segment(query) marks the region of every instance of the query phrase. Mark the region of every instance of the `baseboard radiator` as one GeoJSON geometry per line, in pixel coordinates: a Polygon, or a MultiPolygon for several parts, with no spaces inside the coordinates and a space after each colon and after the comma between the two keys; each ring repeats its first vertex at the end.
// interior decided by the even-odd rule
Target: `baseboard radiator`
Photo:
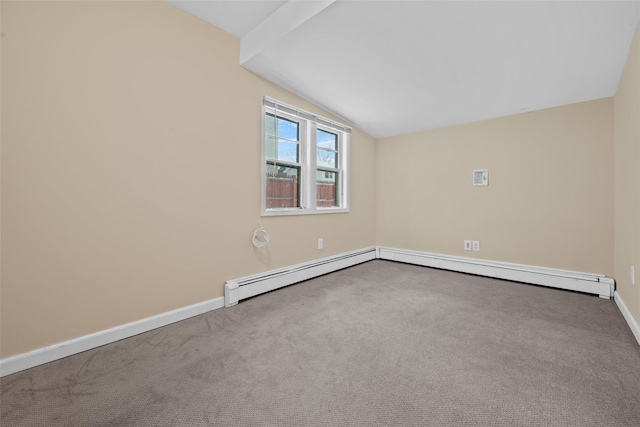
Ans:
{"type": "Polygon", "coordinates": [[[614,297],[615,284],[614,280],[603,275],[517,264],[438,254],[385,247],[378,247],[378,258],[412,264],[496,278],[581,292],[598,295],[602,298],[610,299],[614,297]]]}
{"type": "Polygon", "coordinates": [[[281,269],[273,270],[258,274],[227,281],[225,285],[225,306],[229,307],[235,305],[241,300],[273,290],[358,264],[372,260],[376,258],[376,247],[371,247],[345,253],[281,269]]]}

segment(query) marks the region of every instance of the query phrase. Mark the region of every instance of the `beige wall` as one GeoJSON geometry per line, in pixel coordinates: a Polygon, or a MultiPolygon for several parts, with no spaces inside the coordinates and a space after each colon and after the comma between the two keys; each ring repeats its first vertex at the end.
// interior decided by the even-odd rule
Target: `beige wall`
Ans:
{"type": "Polygon", "coordinates": [[[613,98],[599,100],[453,127],[379,140],[377,156],[377,240],[380,245],[462,256],[613,275],[613,98]],[[472,170],[489,169],[489,187],[472,187],[472,170]],[[468,252],[463,250],[464,239],[481,241],[481,252],[468,252]]]}
{"type": "Polygon", "coordinates": [[[375,206],[375,142],[357,129],[351,139],[351,214],[262,218],[262,222],[273,240],[267,252],[254,249],[250,240],[260,214],[260,102],[263,94],[324,114],[313,106],[238,66],[239,40],[163,2],[2,2],[2,257],[1,356],[6,357],[223,295],[225,280],[375,244],[374,214],[375,206]],[[325,250],[316,249],[318,237],[324,237],[325,250]]]}
{"type": "Polygon", "coordinates": [[[356,129],[351,139],[352,195],[350,214],[261,218],[273,239],[268,251],[255,250],[249,241],[260,214],[260,96],[268,95],[325,115],[319,109],[238,66],[239,40],[163,2],[2,2],[1,6],[2,44],[1,276],[0,357],[6,357],[223,295],[224,280],[367,246],[372,244],[614,275],[621,295],[636,319],[640,320],[640,285],[630,286],[629,265],[640,271],[640,65],[638,33],[616,97],[552,109],[376,141],[356,129]],[[474,168],[489,168],[490,187],[474,188],[470,182],[474,168]],[[463,252],[463,239],[481,240],[481,252],[463,252]],[[614,266],[614,103],[615,116],[615,271],[614,266]],[[325,250],[316,250],[317,237],[325,238],[325,250]]]}
{"type": "Polygon", "coordinates": [[[615,263],[615,274],[617,290],[636,321],[640,323],[640,25],[636,31],[629,56],[615,98],[615,263]],[[630,277],[630,268],[634,264],[636,272],[636,284],[632,287],[630,277]]]}

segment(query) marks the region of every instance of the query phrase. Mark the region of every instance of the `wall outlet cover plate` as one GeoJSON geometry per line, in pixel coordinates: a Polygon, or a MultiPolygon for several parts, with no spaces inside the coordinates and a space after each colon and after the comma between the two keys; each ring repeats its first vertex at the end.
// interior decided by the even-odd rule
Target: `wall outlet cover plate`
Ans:
{"type": "Polygon", "coordinates": [[[488,170],[486,169],[479,169],[473,171],[473,186],[488,186],[488,170]]]}

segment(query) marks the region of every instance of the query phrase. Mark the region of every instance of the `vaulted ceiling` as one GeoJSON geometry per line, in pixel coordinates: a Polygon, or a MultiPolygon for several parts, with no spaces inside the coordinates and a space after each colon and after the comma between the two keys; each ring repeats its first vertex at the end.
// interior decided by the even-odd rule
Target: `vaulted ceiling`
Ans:
{"type": "Polygon", "coordinates": [[[349,1],[341,0],[303,1],[191,1],[167,0],[172,4],[232,34],[241,39],[240,64],[249,70],[313,102],[377,138],[515,114],[611,96],[615,94],[640,15],[640,1],[583,1],[579,2],[549,1],[349,1]]]}

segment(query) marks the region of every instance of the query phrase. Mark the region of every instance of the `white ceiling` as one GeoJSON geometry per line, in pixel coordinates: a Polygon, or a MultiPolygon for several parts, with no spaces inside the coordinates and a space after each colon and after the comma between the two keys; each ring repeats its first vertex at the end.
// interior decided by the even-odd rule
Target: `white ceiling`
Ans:
{"type": "Polygon", "coordinates": [[[284,0],[172,0],[167,0],[168,2],[205,21],[239,38],[241,38],[266,18],[288,1],[284,0]]]}
{"type": "Polygon", "coordinates": [[[640,1],[584,1],[580,2],[520,1],[501,2],[487,1],[462,2],[452,1],[189,1],[167,0],[173,4],[234,35],[241,38],[241,63],[244,67],[332,112],[376,138],[389,136],[509,115],[611,96],[615,93],[640,15],[640,1]]]}

